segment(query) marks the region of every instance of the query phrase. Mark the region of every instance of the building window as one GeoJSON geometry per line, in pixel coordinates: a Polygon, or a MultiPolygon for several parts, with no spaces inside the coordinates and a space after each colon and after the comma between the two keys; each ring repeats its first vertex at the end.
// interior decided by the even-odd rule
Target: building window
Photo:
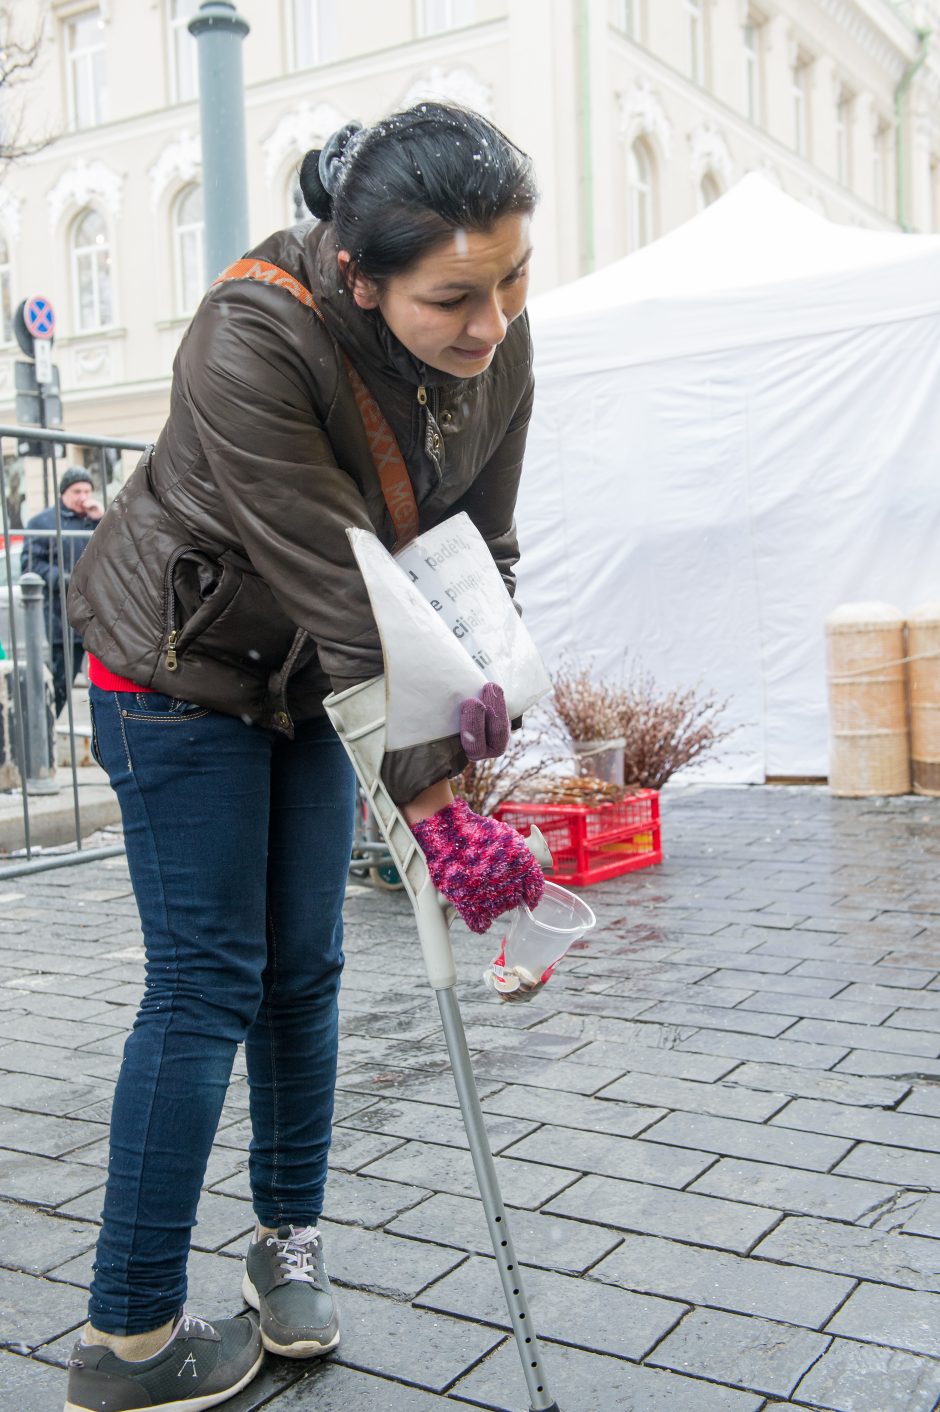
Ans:
{"type": "Polygon", "coordinates": [[[755,124],[761,123],[763,114],[761,35],[761,27],[754,18],[749,18],[743,28],[743,36],[745,71],[745,103],[748,119],[755,124]]]}
{"type": "Polygon", "coordinates": [[[705,84],[705,22],[702,0],[685,0],[688,22],[690,49],[690,74],[694,83],[705,84]]]}
{"type": "Polygon", "coordinates": [[[473,23],[475,18],[475,0],[418,0],[418,32],[421,37],[432,35],[473,23]]]}
{"type": "Polygon", "coordinates": [[[628,155],[628,181],[630,212],[630,237],[633,248],[638,249],[649,243],[654,236],[654,172],[652,159],[646,144],[638,138],[630,147],[628,155]]]}
{"type": "Polygon", "coordinates": [[[287,200],[288,224],[292,226],[306,222],[313,219],[304,199],[300,183],[299,174],[295,172],[291,176],[288,186],[287,200]]]}
{"type": "Polygon", "coordinates": [[[188,22],[199,8],[200,0],[169,0],[169,16],[172,86],[172,95],[175,102],[189,102],[197,97],[198,83],[197,41],[188,31],[188,22]]]}
{"type": "Polygon", "coordinates": [[[104,22],[98,8],[81,13],[66,24],[66,41],[70,120],[73,128],[86,128],[105,121],[107,116],[107,103],[104,34],[104,22]]]}
{"type": "Polygon", "coordinates": [[[809,141],[808,86],[809,62],[800,56],[791,71],[792,83],[793,122],[793,146],[798,155],[805,158],[808,154],[809,141]]]}
{"type": "Polygon", "coordinates": [[[179,195],[174,208],[174,245],[176,256],[178,312],[183,315],[193,313],[205,289],[203,196],[201,186],[190,186],[179,195]]]}
{"type": "Polygon", "coordinates": [[[699,193],[700,209],[704,209],[719,199],[722,194],[720,183],[715,175],[710,172],[703,176],[699,185],[699,193]]]}
{"type": "Polygon", "coordinates": [[[337,53],[337,9],[336,0],[292,0],[292,34],[293,68],[304,69],[328,62],[335,58],[337,53]]]}
{"type": "Polygon", "coordinates": [[[628,38],[637,39],[637,12],[639,0],[614,0],[613,15],[613,25],[628,38]]]}
{"type": "Polygon", "coordinates": [[[110,326],[113,321],[110,250],[106,224],[100,213],[90,209],[79,217],[73,228],[73,273],[76,296],[79,330],[84,331],[110,326]]]}
{"type": "Polygon", "coordinates": [[[837,177],[840,183],[847,186],[851,184],[851,138],[852,116],[852,96],[846,90],[842,90],[839,95],[836,107],[836,159],[837,177]]]}
{"type": "Polygon", "coordinates": [[[872,157],[872,190],[873,204],[882,212],[888,211],[888,172],[887,149],[889,126],[883,119],[879,118],[876,122],[873,138],[872,157]]]}
{"type": "Polygon", "coordinates": [[[12,341],[12,269],[9,246],[5,236],[0,235],[0,342],[7,344],[12,341]]]}

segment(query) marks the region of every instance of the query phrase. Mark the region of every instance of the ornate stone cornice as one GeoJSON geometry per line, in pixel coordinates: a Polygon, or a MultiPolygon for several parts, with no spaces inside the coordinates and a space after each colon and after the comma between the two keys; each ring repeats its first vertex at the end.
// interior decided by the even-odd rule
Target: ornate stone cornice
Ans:
{"type": "Polygon", "coordinates": [[[311,148],[321,147],[327,138],[348,120],[332,104],[320,103],[311,108],[308,104],[302,104],[282,116],[262,144],[265,160],[265,175],[269,183],[288,157],[300,158],[311,148]]]}
{"type": "Polygon", "coordinates": [[[80,161],[63,173],[47,195],[49,205],[51,225],[56,228],[64,212],[73,207],[79,209],[92,201],[100,201],[114,219],[120,214],[123,180],[123,176],[101,160],[90,162],[80,161]]]}
{"type": "Polygon", "coordinates": [[[858,0],[816,0],[817,8],[830,18],[848,39],[854,42],[870,57],[882,66],[895,81],[899,80],[916,50],[916,38],[909,28],[882,0],[878,3],[862,3],[858,0]],[[871,12],[879,8],[884,9],[884,23],[879,24],[871,12]],[[908,37],[908,46],[904,47],[902,35],[908,37]]]}
{"type": "Polygon", "coordinates": [[[462,105],[489,116],[492,110],[492,89],[470,68],[457,68],[446,70],[440,66],[434,66],[414,79],[402,97],[400,107],[406,108],[426,100],[447,100],[462,105]]]}
{"type": "Polygon", "coordinates": [[[718,178],[722,187],[727,188],[731,183],[733,176],[733,162],[728,145],[723,135],[712,125],[703,121],[696,125],[689,134],[688,138],[690,147],[690,166],[693,179],[696,183],[700,183],[704,176],[710,172],[718,178]]]}
{"type": "Polygon", "coordinates": [[[167,188],[175,181],[190,182],[201,173],[201,148],[200,139],[184,131],[165,146],[148,173],[151,185],[151,206],[155,210],[167,188]]]}
{"type": "Polygon", "coordinates": [[[0,186],[0,226],[5,234],[14,242],[18,239],[20,231],[20,211],[22,203],[20,199],[16,197],[6,188],[0,186]]]}
{"type": "Polygon", "coordinates": [[[640,136],[650,137],[655,140],[666,158],[670,155],[672,140],[672,125],[657,93],[641,79],[631,89],[618,95],[620,111],[620,134],[629,145],[640,136]]]}

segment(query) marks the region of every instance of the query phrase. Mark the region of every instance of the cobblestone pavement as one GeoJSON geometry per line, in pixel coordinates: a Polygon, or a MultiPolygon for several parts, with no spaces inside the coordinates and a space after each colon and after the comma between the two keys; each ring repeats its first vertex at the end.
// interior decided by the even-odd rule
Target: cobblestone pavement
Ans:
{"type": "MultiPolygon", "coordinates": [[[[821,789],[695,789],[665,796],[666,864],[590,890],[600,924],[531,1006],[500,1006],[478,980],[493,947],[461,933],[461,997],[489,1127],[555,1395],[565,1412],[738,1412],[816,1407],[847,1412],[931,1412],[940,1405],[940,816],[937,800],[834,801],[821,789]]],[[[338,1283],[344,1339],[336,1357],[313,1369],[270,1359],[261,1376],[226,1408],[283,1412],[441,1412],[457,1405],[526,1412],[525,1388],[503,1310],[433,1002],[422,982],[413,927],[403,895],[350,889],[340,1088],[325,1232],[327,1257],[338,1283]]],[[[103,1184],[110,1091],[142,979],[139,933],[123,859],[7,882],[0,891],[0,1220],[0,1406],[7,1412],[47,1412],[63,1403],[63,1362],[82,1317],[103,1184]]],[[[239,1305],[240,1260],[251,1221],[245,1165],[248,1096],[242,1068],[233,1079],[207,1177],[191,1264],[191,1308],[211,1316],[239,1305]]]]}

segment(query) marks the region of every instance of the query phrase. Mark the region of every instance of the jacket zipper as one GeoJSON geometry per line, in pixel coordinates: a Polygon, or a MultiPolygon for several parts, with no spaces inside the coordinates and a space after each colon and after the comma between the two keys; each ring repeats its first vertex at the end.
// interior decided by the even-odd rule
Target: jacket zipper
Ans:
{"type": "Polygon", "coordinates": [[[174,551],[167,564],[165,575],[165,613],[168,629],[168,636],[165,656],[167,671],[174,671],[178,670],[177,653],[177,645],[179,633],[176,627],[176,602],[173,584],[173,580],[176,564],[185,554],[196,551],[194,546],[182,546],[174,551]]]}
{"type": "Polygon", "coordinates": [[[429,389],[424,385],[419,385],[416,395],[419,406],[423,407],[425,412],[424,447],[425,453],[431,460],[437,475],[438,485],[442,481],[443,475],[440,458],[443,453],[443,437],[437,417],[441,394],[439,388],[435,399],[435,389],[429,389]]]}

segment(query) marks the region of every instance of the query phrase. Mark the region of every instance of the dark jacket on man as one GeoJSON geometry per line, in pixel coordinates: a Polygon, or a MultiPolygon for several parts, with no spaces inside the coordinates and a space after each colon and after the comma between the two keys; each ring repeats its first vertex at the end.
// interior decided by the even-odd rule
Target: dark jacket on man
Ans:
{"type": "MultiPolygon", "coordinates": [[[[362,311],[340,285],[332,227],[278,231],[250,254],[285,269],[313,293],[324,320],[284,290],[248,278],[218,283],[207,293],[176,355],[169,419],[151,453],[147,453],[107,513],[71,581],[68,615],[89,650],[109,669],[138,683],[291,734],[295,723],[321,713],[323,695],[382,673],[382,653],[365,586],[345,533],[350,525],[374,531],[389,549],[396,538],[339,348],[347,352],[396,434],[416,494],[421,531],[465,510],[487,542],[510,592],[518,550],[513,515],[532,400],[531,347],[526,316],[514,321],[487,371],[464,381],[422,365],[393,336],[378,311],[362,311]]],[[[384,775],[398,803],[466,763],[455,738],[387,756],[384,775]]]]}
{"type": "MultiPolygon", "coordinates": [[[[55,644],[64,642],[61,606],[60,578],[64,574],[68,582],[80,557],[86,549],[93,532],[97,530],[100,521],[74,512],[63,503],[60,505],[61,525],[63,533],[61,561],[56,536],[56,513],[54,505],[31,517],[26,526],[27,532],[21,556],[21,573],[34,572],[42,578],[46,586],[47,608],[47,621],[50,643],[55,644]],[[48,534],[29,536],[32,530],[52,531],[48,534]]],[[[80,633],[74,630],[72,634],[75,644],[80,643],[80,633]]]]}

